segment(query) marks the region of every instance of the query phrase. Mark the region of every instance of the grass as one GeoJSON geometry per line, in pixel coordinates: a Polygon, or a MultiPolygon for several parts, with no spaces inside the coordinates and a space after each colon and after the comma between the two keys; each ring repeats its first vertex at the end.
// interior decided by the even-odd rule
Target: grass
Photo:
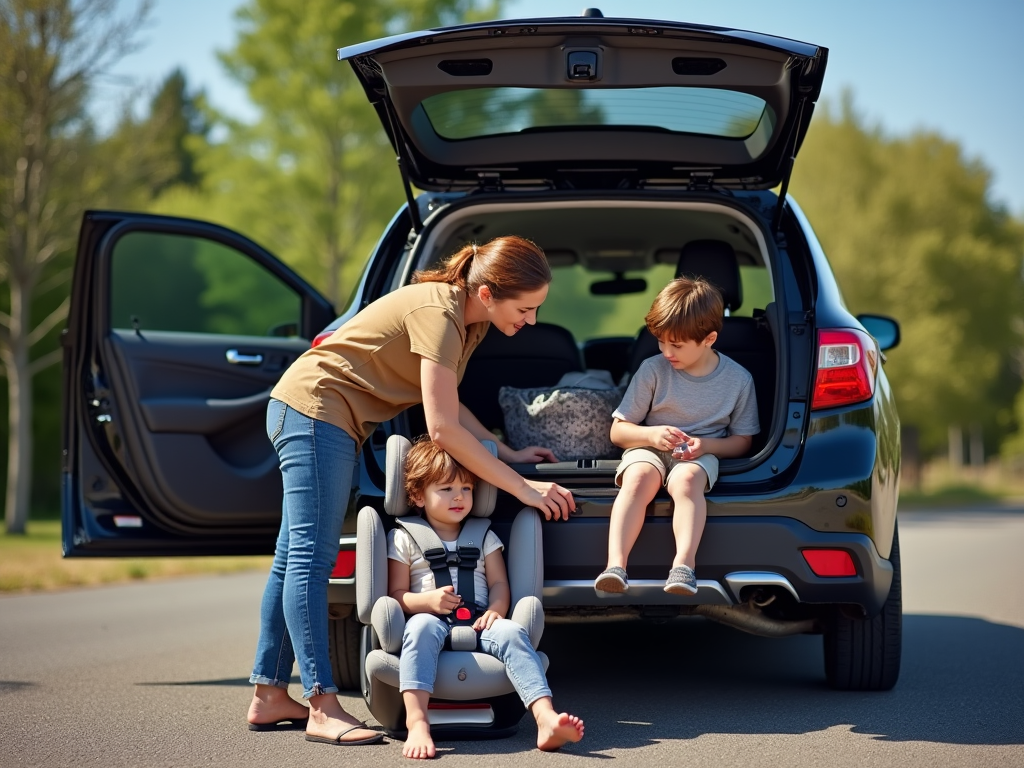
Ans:
{"type": "Polygon", "coordinates": [[[271,556],[238,557],[129,558],[86,558],[64,559],[61,554],[60,521],[30,519],[25,536],[0,534],[0,593],[38,591],[204,574],[224,574],[255,570],[269,571],[271,556]]]}
{"type": "Polygon", "coordinates": [[[927,491],[921,491],[901,490],[899,502],[901,507],[906,506],[933,506],[938,507],[982,505],[1000,501],[1006,496],[975,485],[957,484],[942,487],[927,491]]]}

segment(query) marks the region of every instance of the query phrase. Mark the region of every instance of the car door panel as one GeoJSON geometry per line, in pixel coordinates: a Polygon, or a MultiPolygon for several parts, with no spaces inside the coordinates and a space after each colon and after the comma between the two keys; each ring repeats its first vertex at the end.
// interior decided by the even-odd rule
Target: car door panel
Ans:
{"type": "Polygon", "coordinates": [[[65,446],[64,547],[66,555],[231,554],[271,551],[280,520],[282,490],[277,456],[266,434],[265,413],[271,390],[286,368],[309,347],[309,339],[334,317],[333,307],[295,274],[255,244],[230,231],[200,222],[142,215],[98,212],[86,214],[79,246],[65,346],[65,446]]]}

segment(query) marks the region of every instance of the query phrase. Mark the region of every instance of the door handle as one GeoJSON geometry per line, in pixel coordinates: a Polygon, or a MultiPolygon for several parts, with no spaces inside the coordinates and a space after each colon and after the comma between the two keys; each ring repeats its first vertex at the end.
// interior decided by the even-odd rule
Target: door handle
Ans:
{"type": "Polygon", "coordinates": [[[226,358],[228,363],[238,365],[244,365],[257,366],[263,363],[263,354],[245,354],[241,353],[236,349],[229,349],[226,353],[226,358]]]}

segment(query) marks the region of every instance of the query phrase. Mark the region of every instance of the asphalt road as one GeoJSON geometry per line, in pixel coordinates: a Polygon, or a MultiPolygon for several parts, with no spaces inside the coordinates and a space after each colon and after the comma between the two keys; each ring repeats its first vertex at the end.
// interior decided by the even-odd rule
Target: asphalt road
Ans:
{"type": "MultiPolygon", "coordinates": [[[[586,719],[587,738],[555,755],[533,750],[534,728],[527,717],[516,737],[499,741],[441,743],[440,757],[446,765],[580,765],[585,758],[614,759],[626,765],[761,766],[1024,766],[1024,509],[968,513],[905,513],[901,518],[905,613],[903,665],[900,681],[891,693],[832,692],[823,682],[821,638],[760,639],[695,618],[666,623],[550,626],[541,645],[550,657],[555,704],[586,719]]],[[[301,733],[251,733],[244,724],[263,575],[250,574],[0,598],[0,766],[318,766],[402,764],[401,744],[341,748],[304,742],[301,733]]],[[[363,718],[368,716],[360,698],[348,696],[345,705],[363,718]]]]}

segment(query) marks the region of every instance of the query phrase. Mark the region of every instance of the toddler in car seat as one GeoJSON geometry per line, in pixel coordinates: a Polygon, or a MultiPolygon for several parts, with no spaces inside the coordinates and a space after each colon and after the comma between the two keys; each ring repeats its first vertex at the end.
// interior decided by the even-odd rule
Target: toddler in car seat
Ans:
{"type": "MultiPolygon", "coordinates": [[[[511,597],[500,539],[489,529],[481,546],[472,581],[476,606],[466,606],[453,586],[437,587],[432,568],[411,535],[401,527],[388,533],[388,591],[409,617],[405,627],[399,664],[400,688],[407,713],[408,736],[402,754],[410,758],[431,758],[436,755],[427,717],[427,707],[436,679],[438,656],[451,630],[450,618],[462,613],[461,619],[472,621],[480,649],[503,662],[510,681],[537,722],[537,748],[550,751],[583,738],[584,724],[580,718],[554,710],[543,666],[523,626],[504,618],[509,609],[511,597]]],[[[449,552],[455,550],[462,525],[472,508],[475,477],[432,441],[423,437],[411,447],[405,463],[405,488],[410,504],[420,508],[423,516],[449,552]]],[[[457,584],[457,574],[452,574],[452,585],[457,584]]]]}
{"type": "Polygon", "coordinates": [[[739,457],[748,451],[759,428],[753,380],[748,370],[712,348],[722,328],[723,300],[719,291],[705,279],[684,277],[673,280],[658,294],[645,320],[647,328],[658,340],[660,355],[646,359],[632,378],[619,407],[613,413],[611,441],[625,450],[614,481],[622,487],[614,502],[610,518],[607,567],[593,583],[598,595],[621,594],[630,589],[625,565],[642,528],[647,507],[664,484],[674,503],[672,526],[676,550],[663,590],[671,594],[696,594],[695,556],[706,521],[706,494],[718,479],[719,458],[739,457]]]}

